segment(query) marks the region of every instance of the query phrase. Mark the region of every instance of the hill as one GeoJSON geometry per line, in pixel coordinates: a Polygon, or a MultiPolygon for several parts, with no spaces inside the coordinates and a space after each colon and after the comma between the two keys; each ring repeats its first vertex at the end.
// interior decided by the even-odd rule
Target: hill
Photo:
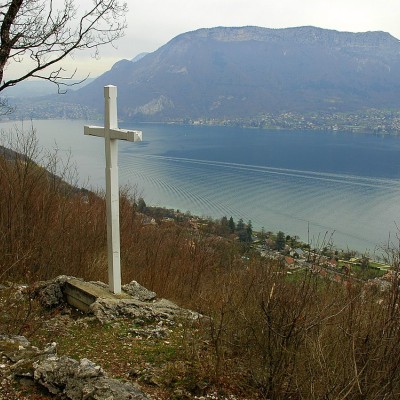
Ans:
{"type": "MultiPolygon", "coordinates": [[[[35,80],[21,81],[18,85],[11,87],[7,89],[7,96],[12,99],[31,99],[35,97],[49,95],[58,93],[58,87],[54,83],[44,80],[37,79],[35,80]]],[[[80,80],[65,80],[65,85],[72,85],[70,86],[66,86],[60,85],[60,92],[67,90],[76,90],[88,84],[94,80],[94,78],[89,78],[84,81],[80,83],[80,80]]]]}
{"type": "Polygon", "coordinates": [[[155,223],[149,223],[128,191],[121,194],[121,262],[124,283],[135,280],[149,289],[146,296],[151,303],[125,303],[123,298],[111,307],[106,303],[93,315],[82,315],[64,303],[60,284],[66,274],[97,282],[107,280],[105,201],[102,195],[77,189],[53,177],[57,175],[70,181],[71,175],[55,154],[41,160],[33,137],[18,137],[16,152],[0,153],[0,279],[0,400],[60,398],[75,400],[85,398],[110,399],[112,389],[126,388],[127,396],[113,398],[196,399],[338,399],[398,399],[400,395],[400,308],[398,304],[398,246],[387,250],[395,267],[386,282],[354,279],[352,266],[337,281],[320,265],[321,257],[313,251],[311,268],[289,269],[282,260],[265,257],[234,238],[227,219],[190,223],[178,212],[175,220],[165,220],[154,214],[155,223]],[[155,313],[154,293],[205,316],[192,322],[184,319],[171,320],[163,307],[161,313],[155,313]],[[138,383],[146,395],[131,393],[138,383]],[[110,320],[101,318],[105,310],[111,311],[110,320]]]}
{"type": "Polygon", "coordinates": [[[255,27],[225,28],[219,27],[180,34],[155,52],[146,55],[136,62],[121,60],[110,70],[82,89],[65,97],[65,101],[72,101],[102,110],[101,88],[108,84],[118,85],[120,116],[126,119],[143,120],[169,120],[205,118],[247,118],[269,113],[298,112],[348,112],[370,108],[398,108],[400,104],[400,42],[386,32],[349,33],[310,27],[271,29],[255,27]]]}

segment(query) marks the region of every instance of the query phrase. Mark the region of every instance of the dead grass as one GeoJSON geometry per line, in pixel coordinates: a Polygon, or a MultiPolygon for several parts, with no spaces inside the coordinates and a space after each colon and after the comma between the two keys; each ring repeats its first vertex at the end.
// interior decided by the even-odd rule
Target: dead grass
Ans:
{"type": "MultiPolygon", "coordinates": [[[[158,399],[167,399],[178,398],[176,393],[188,393],[194,396],[205,394],[211,385],[206,374],[202,374],[197,361],[191,358],[193,354],[191,343],[197,343],[201,341],[199,334],[198,326],[186,321],[179,322],[167,321],[162,324],[124,319],[103,325],[95,319],[86,316],[76,311],[72,313],[65,313],[65,309],[42,314],[42,324],[33,331],[26,332],[33,344],[43,348],[43,343],[48,343],[56,340],[58,356],[66,355],[78,359],[87,358],[101,366],[111,376],[140,385],[143,390],[158,399]]],[[[36,393],[33,387],[31,393],[36,393]]]]}
{"type": "MultiPolygon", "coordinates": [[[[124,191],[121,201],[121,234],[123,282],[136,280],[157,294],[209,316],[201,325],[194,327],[174,325],[167,338],[142,339],[132,334],[135,321],[121,321],[117,324],[101,326],[92,321],[64,323],[57,313],[44,316],[29,296],[29,288],[19,300],[12,291],[2,290],[2,312],[0,326],[2,332],[23,334],[41,341],[54,340],[55,332],[60,353],[78,357],[87,357],[101,364],[111,375],[138,381],[161,398],[178,398],[216,392],[221,399],[230,394],[240,398],[287,399],[394,399],[400,398],[400,315],[398,282],[395,274],[390,290],[385,291],[350,281],[346,286],[326,280],[305,270],[298,279],[288,279],[279,265],[254,255],[244,262],[238,243],[172,223],[158,226],[143,225],[135,207],[135,196],[124,191]],[[55,317],[60,324],[54,331],[42,323],[55,317]]],[[[105,233],[105,205],[102,195],[77,190],[51,175],[32,161],[38,158],[36,144],[21,142],[22,148],[29,157],[0,158],[0,282],[8,281],[29,283],[63,274],[74,275],[85,279],[106,281],[105,233]]],[[[50,157],[47,168],[58,172],[56,159],[50,157]]],[[[71,175],[62,168],[58,175],[64,178],[71,175]]],[[[398,249],[391,255],[398,266],[398,249]]]]}

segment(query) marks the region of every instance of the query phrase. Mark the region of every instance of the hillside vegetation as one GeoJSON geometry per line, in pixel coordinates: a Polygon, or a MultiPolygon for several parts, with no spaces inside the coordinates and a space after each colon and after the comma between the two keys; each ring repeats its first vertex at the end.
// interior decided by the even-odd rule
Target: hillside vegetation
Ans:
{"type": "MultiPolygon", "coordinates": [[[[54,340],[60,343],[60,352],[72,352],[75,357],[93,357],[115,376],[136,381],[139,375],[132,372],[132,361],[158,372],[158,379],[141,379],[140,385],[159,398],[190,398],[214,393],[213,398],[262,399],[397,399],[400,395],[400,311],[397,272],[388,290],[382,290],[376,285],[350,281],[346,286],[321,277],[307,270],[289,277],[280,263],[263,258],[250,252],[243,260],[243,249],[239,242],[231,238],[213,235],[177,222],[146,224],[143,214],[138,212],[136,195],[124,189],[121,194],[121,238],[123,283],[135,280],[157,294],[203,314],[204,318],[197,325],[183,324],[173,328],[170,340],[147,343],[130,341],[124,333],[130,321],[126,320],[115,326],[102,326],[92,321],[85,329],[75,325],[64,330],[54,330],[58,336],[51,338],[43,324],[61,311],[43,312],[32,298],[10,295],[9,285],[27,284],[27,290],[39,280],[49,279],[61,274],[78,276],[88,280],[107,282],[105,203],[103,194],[75,188],[73,168],[60,162],[56,154],[44,155],[37,146],[34,135],[14,132],[11,142],[3,141],[8,147],[12,146],[18,153],[4,151],[0,158],[0,281],[3,285],[0,294],[3,312],[0,321],[0,333],[25,335],[33,340],[54,340]]],[[[398,268],[398,253],[393,250],[393,264],[398,268]]]]}

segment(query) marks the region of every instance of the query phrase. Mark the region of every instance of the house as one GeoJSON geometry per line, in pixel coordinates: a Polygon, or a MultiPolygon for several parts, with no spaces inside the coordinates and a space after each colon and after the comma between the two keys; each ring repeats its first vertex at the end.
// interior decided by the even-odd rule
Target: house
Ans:
{"type": "Polygon", "coordinates": [[[293,257],[285,256],[285,262],[286,266],[291,267],[295,265],[295,261],[293,257]]]}
{"type": "Polygon", "coordinates": [[[157,223],[155,219],[151,217],[147,216],[144,215],[142,219],[142,224],[145,225],[157,225],[157,223]]]}
{"type": "Polygon", "coordinates": [[[291,256],[295,258],[304,258],[304,252],[301,248],[297,248],[293,250],[290,253],[291,256]]]}

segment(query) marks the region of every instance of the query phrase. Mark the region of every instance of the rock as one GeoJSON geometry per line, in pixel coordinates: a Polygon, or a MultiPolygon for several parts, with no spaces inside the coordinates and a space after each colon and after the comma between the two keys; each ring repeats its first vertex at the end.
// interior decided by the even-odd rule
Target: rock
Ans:
{"type": "Polygon", "coordinates": [[[0,336],[0,341],[3,341],[11,344],[15,344],[19,346],[26,347],[30,346],[31,345],[29,341],[23,336],[13,335],[15,336],[1,335],[0,336]]]}
{"type": "Polygon", "coordinates": [[[5,382],[1,383],[0,387],[6,387],[8,379],[18,378],[25,385],[37,384],[45,388],[52,394],[71,400],[107,400],[116,399],[146,400],[151,399],[133,385],[108,377],[100,366],[85,358],[78,361],[66,356],[60,357],[55,355],[56,343],[51,343],[42,351],[31,345],[25,337],[0,335],[0,352],[7,361],[0,364],[0,376],[5,382]]]}
{"type": "Polygon", "coordinates": [[[147,289],[139,284],[138,282],[134,281],[133,281],[128,284],[122,286],[123,291],[124,291],[136,299],[144,302],[148,302],[153,301],[156,297],[156,293],[147,289]]]}
{"type": "MultiPolygon", "coordinates": [[[[80,366],[79,362],[66,356],[60,358],[56,356],[52,356],[41,362],[37,362],[33,364],[34,370],[34,378],[36,382],[45,387],[53,394],[59,394],[64,393],[69,380],[73,377],[75,378],[79,376],[78,371],[80,366]]],[[[93,377],[98,376],[101,372],[100,370],[96,370],[96,374],[88,374],[93,377]]],[[[89,368],[84,365],[83,367],[89,368]]]]}
{"type": "Polygon", "coordinates": [[[4,367],[12,377],[16,377],[33,378],[33,362],[47,356],[36,347],[31,345],[29,341],[24,336],[12,336],[0,335],[0,353],[7,362],[4,367]]]}
{"type": "Polygon", "coordinates": [[[174,393],[173,394],[175,399],[183,400],[190,399],[193,397],[186,391],[182,389],[175,389],[174,393]]]}
{"type": "Polygon", "coordinates": [[[57,343],[55,342],[51,342],[53,343],[48,344],[45,348],[42,353],[51,355],[56,354],[57,343]]]}
{"type": "Polygon", "coordinates": [[[52,280],[39,282],[36,286],[34,291],[34,295],[38,298],[41,305],[46,308],[53,308],[61,305],[65,302],[62,289],[66,282],[70,277],[62,275],[52,280]]]}
{"type": "Polygon", "coordinates": [[[169,333],[168,329],[161,327],[148,327],[143,329],[133,328],[129,329],[128,332],[132,335],[136,337],[150,339],[164,339],[168,337],[169,333]]]}
{"type": "Polygon", "coordinates": [[[63,293],[62,293],[60,285],[57,283],[52,283],[46,287],[40,292],[39,296],[39,300],[42,306],[46,308],[51,308],[56,307],[63,303],[63,293]]]}
{"type": "MultiPolygon", "coordinates": [[[[171,321],[178,317],[193,319],[198,319],[201,315],[194,312],[180,308],[175,304],[165,299],[156,299],[156,294],[142,286],[137,281],[135,281],[123,286],[124,296],[117,297],[108,293],[104,294],[102,290],[96,292],[90,299],[95,298],[93,303],[85,303],[90,313],[94,314],[97,319],[104,323],[121,317],[142,320],[146,322],[171,321]]],[[[63,293],[67,281],[81,281],[81,279],[65,276],[60,276],[50,281],[44,282],[40,282],[35,289],[35,293],[39,298],[42,305],[48,308],[66,304],[63,293]]],[[[107,285],[101,282],[91,282],[92,286],[94,284],[103,289],[108,289],[107,285]]]]}
{"type": "Polygon", "coordinates": [[[165,299],[162,299],[149,303],[134,299],[103,299],[99,298],[90,306],[90,310],[102,323],[110,321],[121,317],[144,320],[148,322],[156,322],[164,320],[171,321],[179,317],[194,319],[198,319],[200,315],[189,310],[183,309],[171,302],[165,299]]]}
{"type": "Polygon", "coordinates": [[[134,386],[108,377],[104,372],[101,367],[96,365],[88,359],[82,359],[79,362],[63,355],[63,357],[51,357],[34,364],[35,371],[34,376],[35,381],[49,390],[52,394],[65,396],[71,400],[91,399],[96,400],[125,399],[144,400],[151,399],[134,386]]]}

